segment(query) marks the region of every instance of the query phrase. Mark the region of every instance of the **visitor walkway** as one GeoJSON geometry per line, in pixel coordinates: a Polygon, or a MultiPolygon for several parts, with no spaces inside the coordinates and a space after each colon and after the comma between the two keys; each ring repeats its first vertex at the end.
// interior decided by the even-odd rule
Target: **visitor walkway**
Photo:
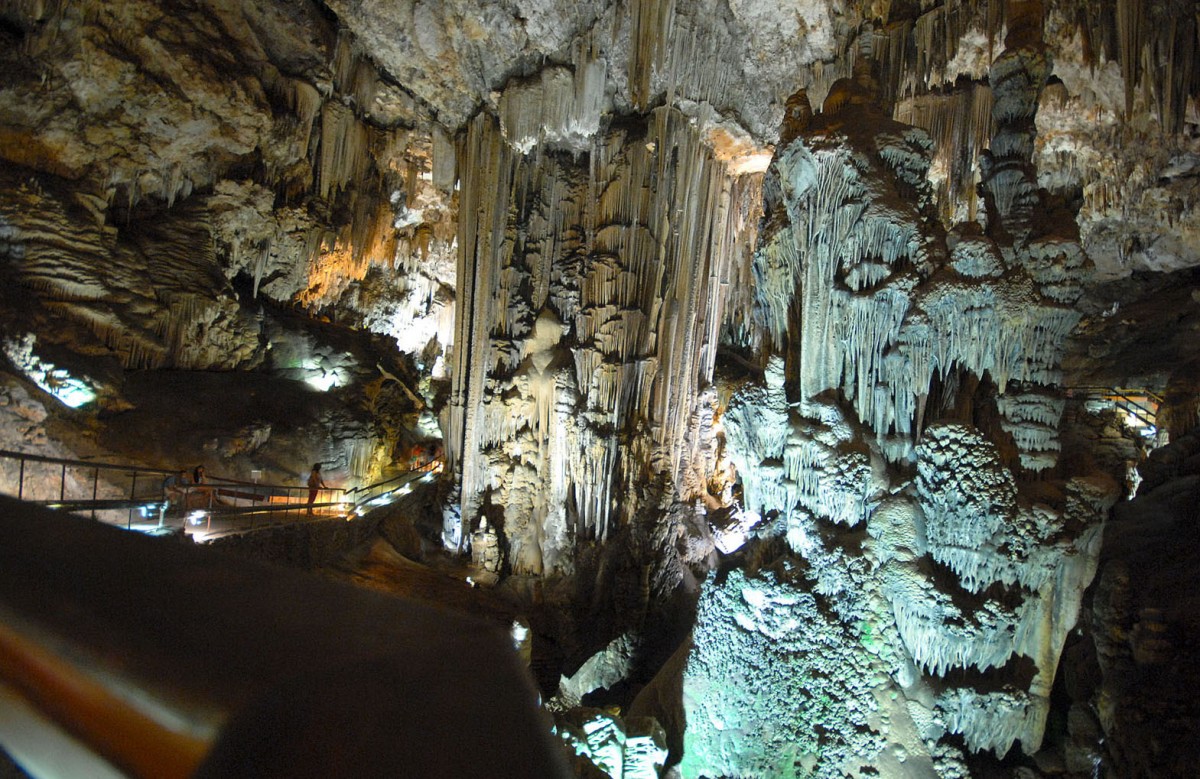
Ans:
{"type": "Polygon", "coordinates": [[[75,460],[0,449],[0,493],[49,508],[85,515],[103,522],[151,534],[183,532],[204,541],[272,526],[325,519],[350,519],[410,491],[416,481],[432,478],[441,468],[441,460],[431,459],[411,464],[409,468],[381,482],[351,489],[327,488],[319,490],[316,501],[308,506],[308,486],[270,484],[211,476],[201,484],[182,484],[167,493],[162,486],[165,479],[177,473],[178,469],[151,468],[85,460],[75,460]]]}
{"type": "Polygon", "coordinates": [[[1154,392],[1143,388],[1119,388],[1100,386],[1072,386],[1064,388],[1068,398],[1097,404],[1103,407],[1111,407],[1118,411],[1125,426],[1135,433],[1147,438],[1154,438],[1158,433],[1157,421],[1158,412],[1163,402],[1163,398],[1154,392]]]}

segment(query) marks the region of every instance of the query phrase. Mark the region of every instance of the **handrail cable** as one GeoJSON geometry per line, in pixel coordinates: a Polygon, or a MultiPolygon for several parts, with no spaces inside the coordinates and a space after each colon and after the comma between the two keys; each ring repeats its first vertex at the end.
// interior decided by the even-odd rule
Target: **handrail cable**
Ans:
{"type": "MultiPolygon", "coordinates": [[[[359,513],[364,505],[399,491],[407,492],[406,486],[422,475],[440,471],[441,461],[432,456],[395,475],[372,484],[353,488],[324,487],[317,490],[326,500],[309,505],[305,500],[290,500],[297,492],[302,495],[312,489],[306,485],[271,484],[211,475],[201,484],[184,483],[177,486],[181,501],[165,496],[161,483],[152,480],[150,491],[138,494],[138,476],[169,476],[188,469],[146,467],[66,458],[0,449],[0,459],[17,459],[20,463],[16,498],[60,510],[90,512],[94,520],[98,511],[128,509],[126,528],[132,530],[134,511],[159,513],[159,530],[163,528],[164,512],[173,504],[211,514],[249,517],[297,513],[310,509],[349,508],[346,514],[351,517],[359,513]],[[26,496],[27,462],[58,465],[58,496],[35,499],[26,496]],[[131,479],[127,497],[100,497],[99,476],[101,471],[113,472],[131,479]],[[90,498],[67,497],[67,468],[91,471],[90,498]],[[197,506],[191,496],[208,495],[207,505],[197,506]],[[221,499],[250,501],[251,505],[231,505],[221,499]]],[[[324,512],[316,518],[330,518],[324,512]]],[[[305,513],[304,519],[313,518],[311,514],[305,513]]]]}

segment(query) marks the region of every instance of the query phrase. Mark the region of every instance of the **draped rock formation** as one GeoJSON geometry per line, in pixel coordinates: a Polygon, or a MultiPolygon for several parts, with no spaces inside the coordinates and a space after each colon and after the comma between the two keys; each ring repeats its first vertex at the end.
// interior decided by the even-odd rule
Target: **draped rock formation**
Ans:
{"type": "MultiPolygon", "coordinates": [[[[732,775],[804,771],[838,776],[862,761],[871,766],[901,742],[930,762],[924,775],[951,775],[959,770],[941,735],[961,733],[968,747],[1005,753],[1016,740],[1028,754],[1039,748],[1060,651],[1095,566],[1100,523],[1116,495],[1111,480],[1057,471],[1060,363],[1086,266],[1070,221],[1048,218],[1031,164],[1033,115],[1048,68],[1041,41],[1013,35],[991,71],[995,133],[984,159],[984,225],[961,225],[945,234],[935,214],[926,174],[931,143],[923,132],[888,120],[877,110],[865,66],[853,83],[837,83],[820,116],[802,118],[797,137],[775,155],[767,191],[767,217],[755,263],[758,309],[774,352],[762,383],[737,391],[723,419],[731,455],[744,481],[746,507],[765,516],[768,534],[781,534],[791,552],[782,564],[789,587],[764,573],[752,582],[726,583],[703,597],[697,647],[685,678],[685,701],[690,701],[687,758],[697,772],[732,775]],[[867,651],[824,652],[822,677],[856,683],[824,698],[760,692],[748,703],[739,668],[777,661],[729,656],[714,664],[710,649],[750,630],[785,641],[801,636],[833,646],[866,645],[867,651]],[[783,739],[793,748],[759,753],[726,746],[775,722],[791,704],[783,739]],[[798,735],[815,729],[823,736],[806,746],[798,735]],[[826,605],[802,607],[810,589],[826,605]],[[761,622],[764,597],[773,604],[769,623],[761,622]]],[[[817,650],[780,649],[784,658],[817,650]]]]}
{"type": "Polygon", "coordinates": [[[466,186],[460,217],[459,311],[451,397],[446,424],[449,463],[461,473],[461,507],[448,515],[447,542],[461,544],[486,504],[495,507],[514,573],[537,573],[570,570],[572,546],[583,541],[604,541],[614,529],[666,510],[674,500],[696,499],[715,460],[705,389],[712,379],[725,295],[740,248],[752,243],[758,176],[732,173],[729,163],[717,158],[692,119],[671,108],[653,111],[645,126],[616,130],[596,139],[585,158],[520,152],[492,118],[481,116],[470,127],[461,156],[466,186]],[[691,467],[697,458],[710,464],[696,476],[691,467]]]}

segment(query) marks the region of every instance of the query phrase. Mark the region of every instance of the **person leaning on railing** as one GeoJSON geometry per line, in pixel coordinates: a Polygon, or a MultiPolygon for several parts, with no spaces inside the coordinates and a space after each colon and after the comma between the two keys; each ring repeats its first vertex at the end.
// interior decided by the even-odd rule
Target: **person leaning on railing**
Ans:
{"type": "Polygon", "coordinates": [[[186,470],[181,468],[173,474],[166,477],[162,482],[163,498],[167,505],[167,510],[184,505],[186,501],[187,485],[186,470]]]}
{"type": "Polygon", "coordinates": [[[313,508],[318,493],[320,489],[327,489],[320,472],[320,463],[315,463],[312,468],[308,477],[307,484],[309,491],[307,505],[307,514],[312,516],[313,508]]]}

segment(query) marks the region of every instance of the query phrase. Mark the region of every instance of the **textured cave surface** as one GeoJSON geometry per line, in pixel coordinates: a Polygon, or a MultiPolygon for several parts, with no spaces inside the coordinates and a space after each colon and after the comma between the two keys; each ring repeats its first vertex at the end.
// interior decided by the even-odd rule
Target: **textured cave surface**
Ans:
{"type": "MultiPolygon", "coordinates": [[[[421,0],[2,0],[0,17],[0,449],[168,467],[207,464],[211,473],[297,483],[317,459],[334,485],[357,486],[394,473],[418,451],[444,455],[441,482],[353,527],[275,531],[228,541],[229,549],[529,628],[522,650],[578,776],[1176,776],[1196,765],[1200,713],[1195,712],[1197,445],[1200,409],[1200,19],[1188,0],[639,0],[612,2],[421,0]],[[1157,396],[1155,436],[1134,432],[1104,392],[1114,388],[1157,396]]],[[[17,463],[0,459],[0,485],[11,492],[17,463]]]]}

